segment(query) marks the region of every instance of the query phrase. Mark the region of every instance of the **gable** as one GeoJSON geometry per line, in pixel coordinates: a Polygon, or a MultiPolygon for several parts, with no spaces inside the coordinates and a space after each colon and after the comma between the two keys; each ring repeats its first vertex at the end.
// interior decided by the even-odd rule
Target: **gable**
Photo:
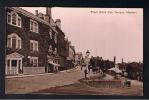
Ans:
{"type": "Polygon", "coordinates": [[[24,56],[16,52],[6,55],[7,58],[23,58],[24,56]]]}

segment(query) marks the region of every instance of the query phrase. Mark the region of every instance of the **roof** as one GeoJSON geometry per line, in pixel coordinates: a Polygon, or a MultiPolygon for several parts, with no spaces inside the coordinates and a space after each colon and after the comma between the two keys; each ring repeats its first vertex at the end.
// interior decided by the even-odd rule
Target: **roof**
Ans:
{"type": "Polygon", "coordinates": [[[25,16],[29,17],[40,22],[45,24],[51,27],[51,29],[57,33],[58,33],[48,22],[38,17],[32,13],[29,12],[21,8],[17,7],[6,7],[8,8],[22,14],[25,16]]]}
{"type": "Polygon", "coordinates": [[[24,56],[16,52],[6,55],[7,58],[23,58],[24,56]]]}
{"type": "Polygon", "coordinates": [[[122,73],[122,71],[116,67],[112,67],[114,68],[107,69],[113,71],[117,73],[122,73]]]}

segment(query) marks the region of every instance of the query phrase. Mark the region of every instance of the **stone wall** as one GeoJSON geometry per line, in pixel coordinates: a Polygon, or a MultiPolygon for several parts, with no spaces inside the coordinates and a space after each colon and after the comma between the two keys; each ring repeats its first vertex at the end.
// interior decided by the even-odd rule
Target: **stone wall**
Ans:
{"type": "Polygon", "coordinates": [[[122,82],[119,80],[108,80],[110,81],[104,80],[95,81],[91,80],[84,80],[83,82],[87,84],[88,85],[95,87],[102,88],[118,88],[122,87],[122,82]]]}

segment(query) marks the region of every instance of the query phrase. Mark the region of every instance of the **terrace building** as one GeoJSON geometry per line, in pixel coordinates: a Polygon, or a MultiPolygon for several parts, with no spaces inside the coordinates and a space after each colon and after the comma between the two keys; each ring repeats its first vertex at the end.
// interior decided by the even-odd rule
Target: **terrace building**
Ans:
{"type": "Polygon", "coordinates": [[[21,8],[17,7],[7,7],[6,10],[7,17],[6,32],[6,61],[6,66],[5,71],[6,75],[28,74],[45,73],[46,69],[47,71],[48,62],[59,63],[58,59],[59,60],[57,52],[57,31],[55,30],[55,26],[52,26],[50,16],[50,8],[47,8],[47,15],[43,15],[42,13],[38,13],[38,11],[36,11],[36,15],[33,14],[21,8]]]}

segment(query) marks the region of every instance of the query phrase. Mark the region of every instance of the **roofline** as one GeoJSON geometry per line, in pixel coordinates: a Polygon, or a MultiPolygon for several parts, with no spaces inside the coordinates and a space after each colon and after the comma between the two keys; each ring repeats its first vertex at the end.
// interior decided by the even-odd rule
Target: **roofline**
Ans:
{"type": "Polygon", "coordinates": [[[65,34],[62,30],[63,29],[60,29],[56,24],[56,28],[62,32],[60,33],[63,33],[65,37],[65,34]]]}
{"type": "Polygon", "coordinates": [[[29,17],[36,20],[49,26],[50,26],[51,29],[57,33],[58,33],[48,22],[38,17],[32,13],[25,10],[21,8],[17,7],[7,7],[7,8],[15,11],[24,15],[25,16],[29,17]]]}

